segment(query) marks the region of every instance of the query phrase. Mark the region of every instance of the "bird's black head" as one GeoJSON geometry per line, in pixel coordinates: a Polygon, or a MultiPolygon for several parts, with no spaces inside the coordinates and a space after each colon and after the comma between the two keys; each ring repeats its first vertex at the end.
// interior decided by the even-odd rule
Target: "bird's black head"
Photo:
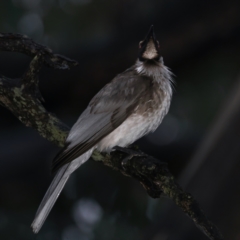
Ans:
{"type": "Polygon", "coordinates": [[[160,45],[156,38],[154,31],[153,25],[152,25],[147,35],[143,41],[140,41],[139,46],[139,60],[142,61],[146,61],[150,60],[155,61],[159,60],[160,56],[160,45]]]}

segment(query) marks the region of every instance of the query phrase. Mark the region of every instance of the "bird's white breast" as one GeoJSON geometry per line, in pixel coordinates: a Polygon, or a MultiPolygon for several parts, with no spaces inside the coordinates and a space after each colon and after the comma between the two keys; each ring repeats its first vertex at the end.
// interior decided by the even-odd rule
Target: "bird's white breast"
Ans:
{"type": "MultiPolygon", "coordinates": [[[[169,70],[163,65],[160,72],[156,72],[156,73],[153,77],[154,81],[157,81],[160,89],[164,96],[161,96],[162,100],[160,104],[155,102],[154,103],[154,99],[148,101],[152,101],[148,106],[154,106],[141,113],[137,112],[139,106],[135,109],[134,113],[131,115],[117,128],[100,141],[97,145],[98,150],[103,151],[111,151],[112,148],[116,146],[125,147],[131,144],[143,136],[150,132],[155,130],[161,123],[163,118],[167,113],[169,109],[171,100],[172,93],[171,82],[171,74],[169,70]],[[154,112],[152,109],[155,108],[154,112]]],[[[159,93],[158,89],[156,89],[155,94],[159,93]]]]}

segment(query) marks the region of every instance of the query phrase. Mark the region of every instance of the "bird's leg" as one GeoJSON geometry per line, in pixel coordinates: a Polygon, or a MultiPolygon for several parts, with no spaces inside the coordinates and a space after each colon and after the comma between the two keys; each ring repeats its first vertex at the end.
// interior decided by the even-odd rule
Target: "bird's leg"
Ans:
{"type": "Polygon", "coordinates": [[[124,147],[116,146],[113,148],[116,149],[116,150],[130,155],[130,154],[134,154],[136,156],[143,156],[147,155],[138,150],[137,152],[136,148],[133,148],[135,147],[131,145],[131,146],[127,148],[128,147],[124,147]]]}
{"type": "MultiPolygon", "coordinates": [[[[136,147],[131,145],[130,148],[121,147],[117,146],[114,147],[115,150],[122,152],[128,155],[129,156],[127,156],[123,159],[121,163],[122,163],[122,167],[124,168],[128,162],[130,160],[134,157],[142,157],[149,156],[139,150],[134,150],[137,149],[136,147]]],[[[168,164],[164,161],[159,161],[159,163],[163,165],[167,165],[168,164]]]]}
{"type": "Polygon", "coordinates": [[[122,161],[122,165],[123,167],[126,166],[127,162],[134,157],[142,157],[147,156],[147,155],[140,151],[139,150],[137,151],[133,149],[129,148],[125,148],[117,146],[115,146],[114,149],[116,149],[116,150],[127,154],[128,156],[123,159],[122,161]]]}

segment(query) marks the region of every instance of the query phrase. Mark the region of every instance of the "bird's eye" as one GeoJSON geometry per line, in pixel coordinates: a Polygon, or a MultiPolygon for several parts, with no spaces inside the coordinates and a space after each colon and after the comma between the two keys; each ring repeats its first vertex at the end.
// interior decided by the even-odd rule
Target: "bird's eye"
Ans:
{"type": "Polygon", "coordinates": [[[143,42],[144,41],[140,41],[139,44],[139,48],[143,47],[141,46],[143,42]]]}

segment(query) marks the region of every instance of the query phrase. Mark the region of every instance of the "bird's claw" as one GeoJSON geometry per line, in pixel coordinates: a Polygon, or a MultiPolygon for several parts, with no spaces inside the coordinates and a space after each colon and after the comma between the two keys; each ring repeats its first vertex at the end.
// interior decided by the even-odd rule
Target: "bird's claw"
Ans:
{"type": "Polygon", "coordinates": [[[126,164],[127,166],[128,161],[132,159],[134,157],[142,157],[147,155],[139,151],[134,150],[129,148],[125,148],[117,146],[115,147],[113,148],[116,149],[116,150],[127,154],[128,156],[123,159],[121,163],[123,168],[125,168],[126,164]]]}

